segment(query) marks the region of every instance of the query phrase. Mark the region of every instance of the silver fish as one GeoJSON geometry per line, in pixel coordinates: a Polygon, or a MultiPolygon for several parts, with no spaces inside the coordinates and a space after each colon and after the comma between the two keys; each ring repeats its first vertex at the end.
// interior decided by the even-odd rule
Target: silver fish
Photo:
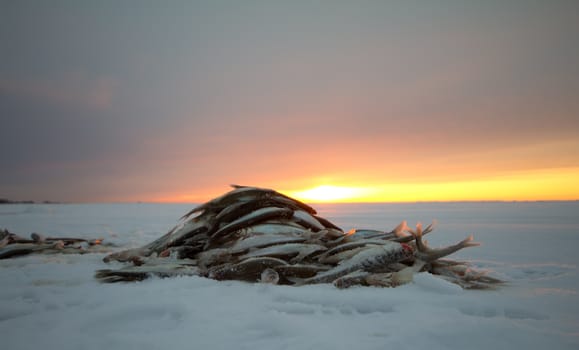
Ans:
{"type": "Polygon", "coordinates": [[[259,257],[255,258],[250,258],[236,264],[227,264],[210,269],[208,277],[218,280],[241,280],[255,282],[260,278],[263,271],[268,268],[274,268],[281,265],[288,265],[285,261],[280,259],[269,257],[259,257]]]}
{"type": "Polygon", "coordinates": [[[242,256],[242,258],[263,257],[267,256],[276,257],[293,257],[291,262],[298,262],[302,260],[306,257],[316,252],[326,250],[327,248],[323,246],[314,244],[292,243],[283,244],[270,246],[252,251],[242,256]]]}
{"type": "Polygon", "coordinates": [[[378,268],[388,264],[398,262],[412,257],[413,251],[411,247],[406,244],[386,241],[382,245],[370,247],[358,253],[348,260],[333,268],[325,272],[319,274],[311,278],[303,280],[301,284],[324,283],[331,282],[340,277],[357,270],[372,271],[372,269],[378,268]]]}
{"type": "Polygon", "coordinates": [[[298,226],[286,225],[280,222],[274,222],[276,223],[268,222],[266,222],[242,228],[239,232],[241,237],[247,237],[263,235],[284,235],[298,237],[303,237],[307,235],[309,231],[302,227],[298,226]]]}
{"type": "Polygon", "coordinates": [[[214,221],[222,223],[227,223],[233,221],[258,209],[266,207],[273,207],[286,208],[294,210],[302,210],[302,208],[293,201],[277,195],[272,195],[264,198],[246,202],[233,203],[222,210],[215,216],[214,221]]]}
{"type": "Polygon", "coordinates": [[[313,215],[317,214],[316,210],[310,206],[296,199],[283,194],[271,189],[268,189],[248,186],[244,186],[232,184],[231,186],[237,189],[248,188],[259,189],[263,191],[265,191],[274,195],[275,196],[281,197],[288,201],[289,201],[303,210],[313,215]]]}
{"type": "Polygon", "coordinates": [[[231,232],[235,231],[247,226],[253,225],[266,220],[273,218],[288,217],[292,215],[293,211],[287,208],[269,207],[261,208],[242,217],[220,228],[214,233],[210,237],[211,240],[215,240],[216,238],[224,236],[231,232]]]}
{"type": "Polygon", "coordinates": [[[383,273],[373,273],[361,270],[358,270],[334,280],[333,284],[339,288],[347,288],[356,285],[370,286],[387,287],[394,287],[411,282],[415,273],[421,270],[425,263],[422,261],[417,261],[411,266],[405,266],[398,271],[383,273]]]}
{"type": "Polygon", "coordinates": [[[367,286],[366,277],[372,273],[366,271],[360,270],[356,270],[336,279],[332,282],[334,286],[340,289],[345,289],[354,286],[367,286]]]}
{"type": "MultiPolygon", "coordinates": [[[[479,246],[481,244],[477,242],[473,242],[473,235],[471,235],[465,239],[454,245],[449,246],[444,248],[434,249],[428,247],[424,241],[423,243],[422,236],[423,235],[422,224],[418,223],[415,230],[408,230],[414,237],[416,242],[417,250],[415,254],[416,258],[426,262],[430,262],[451,254],[461,249],[469,247],[479,246]]],[[[429,226],[424,230],[430,232],[431,230],[431,226],[429,226]]]]}
{"type": "Polygon", "coordinates": [[[344,243],[336,246],[324,253],[323,258],[349,250],[361,247],[368,245],[381,245],[385,244],[385,241],[377,239],[362,239],[364,240],[359,240],[352,242],[344,243]]]}
{"type": "Polygon", "coordinates": [[[272,245],[288,243],[294,243],[301,242],[305,241],[305,238],[285,235],[279,234],[274,234],[270,235],[260,235],[252,236],[239,240],[229,249],[232,254],[242,253],[250,249],[266,247],[272,245]]]}
{"type": "Polygon", "coordinates": [[[231,252],[228,248],[216,248],[208,250],[199,253],[196,257],[199,266],[203,268],[207,268],[213,265],[219,265],[237,260],[233,258],[233,254],[231,252]]]}
{"type": "Polygon", "coordinates": [[[209,228],[207,223],[203,221],[191,220],[181,220],[177,225],[164,235],[143,247],[142,250],[148,254],[155,252],[160,253],[169,247],[183,244],[187,240],[194,236],[202,234],[206,234],[209,228]]]}
{"type": "Polygon", "coordinates": [[[185,219],[198,212],[213,211],[218,212],[234,203],[245,202],[267,198],[276,197],[283,198],[283,201],[291,203],[292,206],[296,206],[312,214],[316,214],[315,209],[299,201],[271,189],[246,186],[232,185],[233,190],[223,195],[195,208],[181,218],[185,219]]]}
{"type": "Polygon", "coordinates": [[[212,211],[219,211],[231,204],[242,201],[248,201],[256,198],[260,195],[263,195],[265,191],[262,189],[247,187],[242,187],[240,188],[236,188],[222,195],[194,208],[181,217],[181,219],[186,219],[190,217],[194,214],[199,212],[212,211]]]}
{"type": "Polygon", "coordinates": [[[303,226],[307,228],[315,231],[319,231],[327,228],[319,222],[316,218],[309,213],[305,211],[301,210],[295,210],[293,214],[292,220],[303,226]]]}
{"type": "Polygon", "coordinates": [[[298,264],[294,264],[290,265],[281,265],[274,267],[276,271],[287,279],[290,278],[298,278],[300,279],[312,277],[318,273],[322,271],[326,271],[330,269],[330,267],[326,265],[299,264],[298,264]]]}
{"type": "Polygon", "coordinates": [[[333,254],[325,254],[320,255],[317,259],[320,263],[329,264],[337,264],[343,262],[341,261],[346,261],[358,253],[372,246],[378,246],[382,244],[367,244],[369,245],[360,246],[333,254]]]}
{"type": "Polygon", "coordinates": [[[106,283],[111,283],[123,281],[138,281],[143,280],[152,276],[162,277],[187,276],[199,276],[200,272],[198,268],[187,264],[173,263],[166,263],[164,264],[134,266],[130,266],[115,270],[105,269],[96,271],[95,276],[99,281],[106,283]]]}
{"type": "Polygon", "coordinates": [[[153,252],[146,248],[142,247],[140,248],[134,248],[125,250],[118,252],[112,253],[104,257],[103,260],[106,263],[113,261],[123,262],[127,262],[136,259],[149,256],[153,252]]]}

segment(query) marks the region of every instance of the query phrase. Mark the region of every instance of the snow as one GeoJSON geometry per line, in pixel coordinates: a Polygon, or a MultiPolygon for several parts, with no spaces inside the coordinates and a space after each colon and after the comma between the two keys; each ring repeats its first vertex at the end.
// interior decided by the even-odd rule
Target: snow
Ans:
{"type": "MultiPolygon", "coordinates": [[[[579,349],[579,254],[579,202],[482,203],[448,203],[315,205],[320,214],[344,228],[391,229],[404,219],[410,223],[438,221],[435,231],[427,236],[432,246],[452,244],[472,233],[484,245],[459,251],[451,258],[469,260],[479,269],[490,270],[491,274],[507,280],[509,284],[492,291],[467,291],[429,274],[418,274],[411,284],[389,289],[362,287],[339,290],[328,284],[296,287],[255,284],[232,281],[220,282],[198,277],[151,279],[136,283],[100,284],[93,279],[94,270],[119,266],[102,262],[104,254],[31,256],[0,261],[0,338],[3,349],[158,349],[162,348],[213,349],[414,349],[418,348],[455,349],[523,348],[528,349],[579,349]]],[[[45,204],[41,205],[0,205],[0,226],[23,235],[36,232],[54,236],[101,237],[127,248],[146,244],[169,230],[192,205],[144,204],[45,204]]]]}

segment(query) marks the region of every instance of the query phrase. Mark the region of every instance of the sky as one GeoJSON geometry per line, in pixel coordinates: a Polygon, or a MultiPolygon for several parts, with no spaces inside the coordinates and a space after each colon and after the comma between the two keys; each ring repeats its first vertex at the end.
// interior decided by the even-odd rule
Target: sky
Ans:
{"type": "Polygon", "coordinates": [[[84,202],[200,202],[222,194],[232,184],[268,187],[311,201],[579,200],[579,1],[340,1],[105,1],[0,1],[0,198],[84,202]]]}

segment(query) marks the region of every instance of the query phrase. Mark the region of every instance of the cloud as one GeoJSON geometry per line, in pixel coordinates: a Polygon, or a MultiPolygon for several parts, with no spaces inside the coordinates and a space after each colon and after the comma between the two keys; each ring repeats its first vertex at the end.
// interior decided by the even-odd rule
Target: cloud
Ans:
{"type": "Polygon", "coordinates": [[[83,73],[68,73],[58,77],[42,79],[37,78],[29,79],[25,78],[13,79],[0,79],[0,93],[39,100],[60,105],[69,105],[97,109],[107,109],[111,107],[117,82],[116,80],[110,77],[91,77],[83,73]]]}

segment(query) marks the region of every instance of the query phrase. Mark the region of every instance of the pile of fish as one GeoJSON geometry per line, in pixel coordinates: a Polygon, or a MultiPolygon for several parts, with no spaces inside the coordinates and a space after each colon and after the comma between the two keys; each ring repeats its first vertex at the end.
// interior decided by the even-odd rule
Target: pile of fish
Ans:
{"type": "Polygon", "coordinates": [[[394,287],[411,281],[415,273],[426,271],[468,289],[486,289],[501,283],[501,281],[471,268],[468,263],[441,259],[461,249],[478,245],[471,236],[454,245],[436,249],[428,246],[422,237],[432,231],[432,224],[423,229],[419,223],[413,230],[403,222],[390,232],[374,230],[352,230],[345,232],[328,220],[316,215],[316,210],[306,204],[270,189],[233,185],[233,190],[193,209],[182,217],[176,226],[160,238],[142,247],[117,252],[104,257],[105,263],[116,261],[126,263],[123,268],[98,270],[94,276],[102,282],[134,281],[153,276],[166,277],[188,275],[203,276],[218,280],[236,280],[277,284],[302,285],[321,283],[332,283],[340,289],[356,285],[394,287]]]}
{"type": "Polygon", "coordinates": [[[89,239],[77,238],[55,237],[44,237],[42,234],[34,233],[30,234],[30,239],[24,238],[3,228],[0,232],[0,259],[4,259],[31,254],[71,254],[100,253],[109,252],[113,244],[103,244],[102,239],[89,239]]]}

